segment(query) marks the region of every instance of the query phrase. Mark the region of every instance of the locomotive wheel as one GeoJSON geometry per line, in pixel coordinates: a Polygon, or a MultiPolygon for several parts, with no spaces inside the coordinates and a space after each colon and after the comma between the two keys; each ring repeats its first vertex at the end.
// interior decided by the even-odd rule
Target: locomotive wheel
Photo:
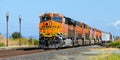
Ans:
{"type": "Polygon", "coordinates": [[[65,41],[62,42],[62,47],[65,47],[65,41]]]}
{"type": "Polygon", "coordinates": [[[99,44],[101,45],[102,44],[102,40],[101,39],[99,44]]]}
{"type": "Polygon", "coordinates": [[[76,40],[72,42],[72,46],[77,46],[78,44],[78,40],[77,42],[76,40]]]}
{"type": "Polygon", "coordinates": [[[96,44],[96,40],[94,40],[94,46],[96,44]]]}
{"type": "Polygon", "coordinates": [[[57,51],[57,47],[58,49],[56,42],[55,44],[55,48],[57,51]]]}
{"type": "Polygon", "coordinates": [[[85,41],[83,39],[82,41],[82,46],[86,45],[85,44],[85,41]]]}
{"type": "Polygon", "coordinates": [[[78,46],[82,45],[82,39],[78,39],[78,46]]]}
{"type": "Polygon", "coordinates": [[[55,40],[55,45],[54,43],[55,46],[55,50],[57,47],[57,42],[55,40]]]}
{"type": "Polygon", "coordinates": [[[89,40],[89,45],[91,45],[91,40],[89,40]]]}

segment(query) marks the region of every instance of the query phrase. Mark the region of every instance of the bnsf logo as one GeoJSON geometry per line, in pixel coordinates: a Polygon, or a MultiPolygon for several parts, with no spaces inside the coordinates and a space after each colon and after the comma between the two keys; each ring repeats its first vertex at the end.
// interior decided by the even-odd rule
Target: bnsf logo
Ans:
{"type": "Polygon", "coordinates": [[[59,26],[43,26],[42,25],[41,30],[50,29],[51,28],[52,29],[59,28],[59,26]]]}

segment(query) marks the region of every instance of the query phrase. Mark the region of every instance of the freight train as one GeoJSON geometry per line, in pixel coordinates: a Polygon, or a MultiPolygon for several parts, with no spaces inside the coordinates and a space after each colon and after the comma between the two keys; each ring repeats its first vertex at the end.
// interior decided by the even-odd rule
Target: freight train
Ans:
{"type": "Polygon", "coordinates": [[[111,33],[107,32],[105,32],[96,28],[94,28],[82,22],[75,20],[72,19],[72,18],[64,16],[64,15],[57,13],[46,13],[42,14],[39,18],[40,18],[39,29],[39,46],[42,48],[55,48],[64,47],[73,46],[88,45],[97,44],[101,44],[105,41],[110,41],[112,40],[111,36],[112,37],[111,33]]]}

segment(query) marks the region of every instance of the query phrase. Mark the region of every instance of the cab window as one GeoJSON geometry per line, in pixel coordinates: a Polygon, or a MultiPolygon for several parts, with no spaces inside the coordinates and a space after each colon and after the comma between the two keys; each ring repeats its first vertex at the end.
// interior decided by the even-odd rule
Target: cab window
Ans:
{"type": "Polygon", "coordinates": [[[62,17],[59,17],[54,16],[53,15],[52,20],[59,22],[62,22],[62,17]]]}
{"type": "Polygon", "coordinates": [[[41,22],[49,20],[51,20],[51,17],[47,16],[45,17],[41,17],[41,22]]]}

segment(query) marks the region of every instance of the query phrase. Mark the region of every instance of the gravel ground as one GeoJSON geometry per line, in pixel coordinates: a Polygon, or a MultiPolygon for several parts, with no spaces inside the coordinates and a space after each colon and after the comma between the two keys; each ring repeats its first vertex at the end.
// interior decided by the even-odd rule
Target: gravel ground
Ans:
{"type": "Polygon", "coordinates": [[[83,52],[88,52],[91,50],[88,48],[103,48],[101,46],[95,45],[93,46],[89,46],[81,47],[69,48],[65,49],[57,50],[46,52],[39,53],[26,55],[17,56],[13,57],[5,58],[1,58],[0,60],[89,60],[90,55],[91,56],[94,56],[94,53],[93,55],[91,54],[86,54],[83,52]]]}

